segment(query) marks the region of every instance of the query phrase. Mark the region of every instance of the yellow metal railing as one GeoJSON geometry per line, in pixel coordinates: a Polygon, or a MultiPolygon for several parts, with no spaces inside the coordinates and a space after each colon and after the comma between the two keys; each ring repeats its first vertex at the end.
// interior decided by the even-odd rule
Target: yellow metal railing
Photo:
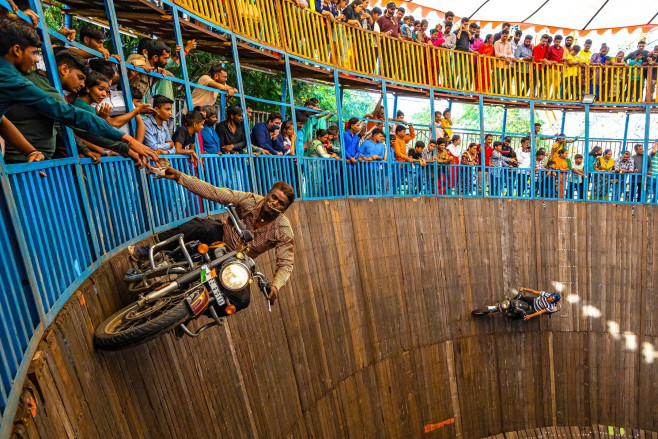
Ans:
{"type": "Polygon", "coordinates": [[[210,22],[223,27],[229,27],[228,15],[225,2],[221,1],[187,0],[174,0],[175,4],[185,9],[194,13],[200,17],[210,22]]]}
{"type": "Polygon", "coordinates": [[[320,15],[309,10],[300,8],[288,1],[284,1],[277,0],[276,4],[279,6],[280,16],[280,23],[284,32],[282,32],[285,43],[285,48],[288,52],[307,59],[327,64],[332,64],[332,34],[330,30],[330,22],[325,18],[320,15]]]}
{"type": "Polygon", "coordinates": [[[357,28],[346,24],[335,21],[331,23],[331,30],[332,42],[335,48],[335,64],[344,69],[359,73],[378,76],[377,70],[378,66],[377,48],[379,41],[376,33],[357,28]]]}
{"type": "MultiPolygon", "coordinates": [[[[227,0],[225,3],[228,9],[230,16],[231,27],[236,33],[272,46],[281,47],[281,40],[279,37],[279,26],[275,4],[272,0],[227,0]]],[[[218,0],[197,0],[200,2],[215,2],[218,0]]]]}
{"type": "Polygon", "coordinates": [[[599,103],[615,103],[656,102],[654,67],[632,67],[548,65],[524,61],[509,62],[498,58],[440,48],[398,39],[333,20],[311,10],[297,7],[291,0],[174,0],[176,4],[210,22],[229,28],[238,34],[263,43],[304,59],[336,67],[347,71],[409,84],[499,96],[575,102],[580,102],[585,94],[594,93],[599,103]]]}

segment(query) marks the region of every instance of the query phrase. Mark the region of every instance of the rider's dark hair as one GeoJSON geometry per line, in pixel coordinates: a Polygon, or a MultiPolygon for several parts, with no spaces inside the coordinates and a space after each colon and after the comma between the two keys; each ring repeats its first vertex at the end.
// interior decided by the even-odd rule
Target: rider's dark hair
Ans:
{"type": "Polygon", "coordinates": [[[295,200],[295,195],[294,190],[291,185],[284,181],[277,181],[270,190],[270,192],[273,190],[281,190],[286,196],[288,200],[286,207],[286,210],[295,200]]]}

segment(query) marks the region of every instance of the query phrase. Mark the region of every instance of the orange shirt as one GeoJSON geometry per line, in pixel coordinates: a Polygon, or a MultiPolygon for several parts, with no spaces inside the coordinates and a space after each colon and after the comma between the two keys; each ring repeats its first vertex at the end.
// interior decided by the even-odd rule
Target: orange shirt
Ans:
{"type": "Polygon", "coordinates": [[[413,126],[409,126],[409,134],[402,139],[396,135],[394,143],[395,157],[396,161],[406,162],[410,160],[407,154],[407,148],[406,146],[408,142],[415,138],[415,132],[413,126]]]}

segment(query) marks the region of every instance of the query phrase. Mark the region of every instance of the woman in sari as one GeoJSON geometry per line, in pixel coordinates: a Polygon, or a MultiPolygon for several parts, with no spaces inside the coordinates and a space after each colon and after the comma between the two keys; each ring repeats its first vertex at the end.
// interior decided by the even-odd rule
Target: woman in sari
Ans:
{"type": "MultiPolygon", "coordinates": [[[[594,195],[594,200],[608,200],[611,183],[615,184],[613,180],[614,177],[610,175],[596,175],[598,182],[597,188],[594,195]]],[[[604,151],[602,156],[597,159],[594,165],[595,171],[599,173],[610,173],[614,172],[615,161],[612,157],[612,150],[608,149],[604,151]]]]}
{"type": "Polygon", "coordinates": [[[558,174],[556,185],[557,195],[558,198],[564,198],[568,184],[569,180],[569,175],[568,171],[570,170],[569,165],[567,159],[569,153],[566,148],[561,148],[558,152],[554,159],[555,163],[555,169],[560,171],[558,174]]]}
{"type": "Polygon", "coordinates": [[[459,190],[461,195],[477,195],[477,182],[476,175],[477,169],[474,167],[480,165],[480,156],[476,143],[470,143],[467,149],[463,153],[461,157],[461,165],[467,165],[468,167],[464,166],[460,166],[459,178],[459,190]]]}
{"type": "Polygon", "coordinates": [[[495,53],[493,42],[494,38],[492,34],[488,34],[485,38],[484,44],[479,47],[477,51],[479,55],[478,60],[477,90],[480,92],[488,92],[491,84],[491,76],[492,66],[490,57],[493,57],[495,53]]]}

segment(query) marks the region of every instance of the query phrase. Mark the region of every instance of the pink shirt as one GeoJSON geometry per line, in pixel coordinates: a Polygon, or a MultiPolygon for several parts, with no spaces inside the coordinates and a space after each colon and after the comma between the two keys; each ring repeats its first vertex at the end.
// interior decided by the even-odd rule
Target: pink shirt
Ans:
{"type": "MultiPolygon", "coordinates": [[[[508,41],[504,42],[501,40],[497,40],[494,44],[495,57],[504,57],[509,58],[513,56],[512,54],[511,43],[508,41]]],[[[498,61],[498,67],[501,68],[508,67],[507,63],[502,61],[498,61]]]]}

